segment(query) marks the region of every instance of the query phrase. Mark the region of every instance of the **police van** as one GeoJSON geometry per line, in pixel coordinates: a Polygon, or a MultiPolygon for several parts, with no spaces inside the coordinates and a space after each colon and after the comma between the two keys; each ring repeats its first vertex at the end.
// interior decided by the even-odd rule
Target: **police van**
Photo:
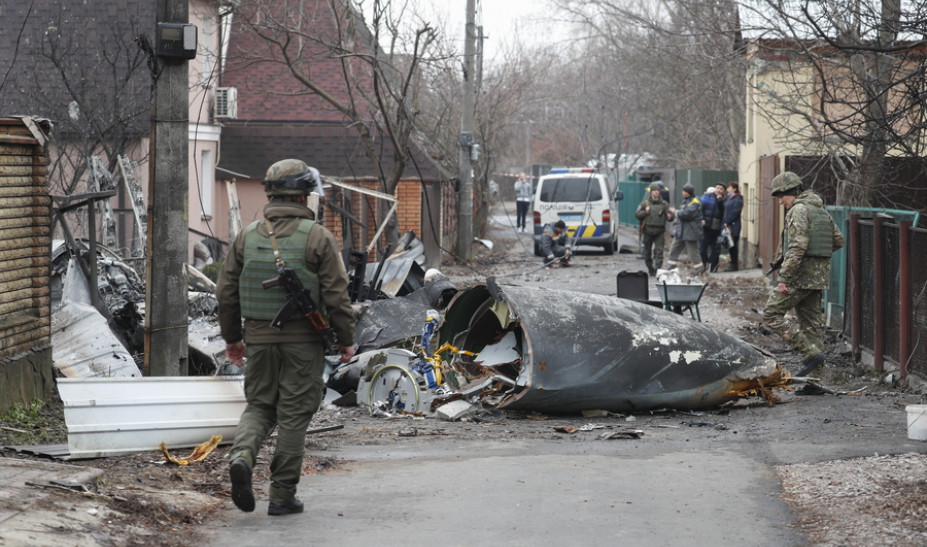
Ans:
{"type": "Polygon", "coordinates": [[[602,247],[606,254],[612,255],[618,248],[618,212],[617,203],[623,196],[605,174],[598,173],[592,168],[553,168],[550,173],[539,178],[533,198],[535,254],[540,257],[540,239],[546,227],[562,219],[566,225],[568,237],[573,247],[585,245],[602,247]]]}

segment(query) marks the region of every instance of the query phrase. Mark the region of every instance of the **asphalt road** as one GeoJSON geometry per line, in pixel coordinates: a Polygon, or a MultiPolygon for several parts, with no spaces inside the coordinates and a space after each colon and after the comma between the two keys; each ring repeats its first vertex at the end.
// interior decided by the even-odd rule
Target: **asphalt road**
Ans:
{"type": "MultiPolygon", "coordinates": [[[[283,517],[266,516],[266,500],[259,499],[256,512],[245,514],[232,508],[206,532],[208,545],[310,544],[315,545],[519,545],[776,546],[809,544],[805,535],[791,524],[797,519],[782,499],[776,465],[922,451],[924,444],[907,439],[904,406],[910,396],[882,391],[873,394],[805,396],[786,393],[781,404],[770,406],[757,402],[697,415],[669,412],[623,418],[554,417],[542,422],[516,417],[501,425],[455,424],[433,420],[415,421],[416,437],[401,435],[411,424],[357,416],[348,420],[343,438],[309,450],[345,462],[338,470],[303,477],[299,495],[306,503],[306,514],[283,517]],[[644,432],[640,439],[600,440],[597,431],[563,435],[554,432],[555,425],[580,425],[596,421],[605,431],[632,428],[644,432]],[[363,431],[377,431],[376,440],[364,439],[363,431]]],[[[612,295],[617,271],[644,269],[633,253],[609,257],[581,249],[574,268],[537,271],[538,258],[531,256],[531,236],[504,228],[504,218],[497,220],[496,235],[517,238],[511,260],[489,272],[520,285],[568,284],[573,289],[612,295]]],[[[720,294],[705,294],[703,311],[706,321],[727,327],[730,319],[720,294]]],[[[725,279],[745,285],[766,283],[758,271],[715,276],[715,292],[724,292],[725,279]]],[[[637,243],[626,232],[622,243],[637,243]]]]}

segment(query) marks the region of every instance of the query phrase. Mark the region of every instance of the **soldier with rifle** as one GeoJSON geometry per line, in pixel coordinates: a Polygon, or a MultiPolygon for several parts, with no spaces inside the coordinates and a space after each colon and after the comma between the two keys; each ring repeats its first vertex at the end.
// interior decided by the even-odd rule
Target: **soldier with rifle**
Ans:
{"type": "Polygon", "coordinates": [[[247,350],[245,377],[246,408],[242,414],[229,455],[233,503],[246,513],[256,509],[251,475],[263,442],[274,427],[278,427],[276,446],[271,462],[268,515],[283,515],[303,512],[303,504],[295,496],[302,469],[305,446],[305,432],[323,397],[324,350],[331,348],[332,336],[337,336],[336,349],[344,363],[354,355],[354,320],[347,290],[349,281],[334,235],[315,222],[318,200],[310,194],[321,190],[317,172],[298,159],[286,159],[271,165],[263,182],[269,201],[263,209],[264,220],[255,221],[237,235],[222,269],[217,287],[220,326],[229,361],[241,367],[247,350]]]}
{"type": "Polygon", "coordinates": [[[801,177],[787,170],[773,178],[771,195],[779,200],[787,210],[779,255],[767,275],[779,269],[778,283],[769,296],[763,316],[764,323],[794,349],[802,353],[803,359],[798,376],[806,376],[824,363],[825,355],[819,346],[823,322],[822,303],[822,291],[828,287],[832,253],[844,246],[844,238],[831,217],[823,207],[823,198],[813,190],[804,190],[801,177]],[[798,320],[797,324],[784,318],[789,309],[794,309],[798,320]]]}

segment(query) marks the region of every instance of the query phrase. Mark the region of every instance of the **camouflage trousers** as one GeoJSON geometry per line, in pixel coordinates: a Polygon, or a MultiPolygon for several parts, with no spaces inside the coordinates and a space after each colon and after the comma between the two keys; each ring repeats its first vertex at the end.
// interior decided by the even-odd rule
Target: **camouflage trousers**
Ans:
{"type": "Polygon", "coordinates": [[[821,327],[823,320],[823,315],[821,305],[822,291],[818,289],[789,289],[788,293],[782,294],[773,289],[768,298],[763,317],[763,321],[768,328],[775,332],[791,347],[801,353],[805,359],[821,352],[820,343],[822,338],[821,327]],[[797,323],[786,319],[785,314],[793,308],[797,317],[797,323]]]}
{"type": "Polygon", "coordinates": [[[248,344],[244,388],[247,404],[236,429],[234,443],[229,453],[229,461],[241,457],[253,468],[264,441],[275,425],[278,426],[275,449],[270,465],[270,502],[281,504],[289,502],[295,495],[302,470],[307,428],[322,399],[323,393],[324,352],[320,343],[281,343],[277,344],[248,344]]]}
{"type": "Polygon", "coordinates": [[[645,257],[645,262],[648,269],[658,269],[663,268],[665,244],[665,230],[654,233],[650,233],[645,229],[642,236],[643,253],[645,257]]]}

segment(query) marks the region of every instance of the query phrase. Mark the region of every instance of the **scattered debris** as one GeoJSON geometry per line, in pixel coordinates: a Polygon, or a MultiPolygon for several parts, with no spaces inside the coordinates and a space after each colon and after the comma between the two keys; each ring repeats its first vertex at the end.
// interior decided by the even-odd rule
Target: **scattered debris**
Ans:
{"type": "Polygon", "coordinates": [[[178,465],[185,466],[202,460],[217,447],[222,440],[222,435],[213,435],[211,439],[196,446],[190,456],[182,459],[178,459],[172,456],[168,450],[166,442],[162,441],[159,447],[166,461],[178,465]]]}
{"type": "Polygon", "coordinates": [[[443,405],[437,408],[435,412],[436,417],[448,421],[456,421],[467,415],[475,407],[472,404],[461,399],[459,399],[443,405]]]}
{"type": "Polygon", "coordinates": [[[642,430],[622,430],[618,431],[613,431],[601,433],[598,437],[600,440],[623,439],[638,439],[642,437],[644,433],[642,430]]]}

